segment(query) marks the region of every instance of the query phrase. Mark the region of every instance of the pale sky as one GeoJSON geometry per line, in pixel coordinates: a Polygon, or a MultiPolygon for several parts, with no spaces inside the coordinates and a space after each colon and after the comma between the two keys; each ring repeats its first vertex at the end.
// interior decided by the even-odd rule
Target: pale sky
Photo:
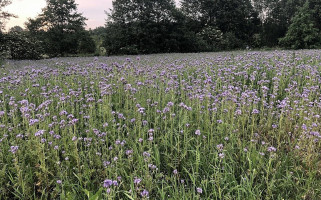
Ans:
{"type": "MultiPolygon", "coordinates": [[[[24,24],[28,18],[34,18],[42,12],[42,8],[46,7],[46,0],[12,0],[12,5],[7,6],[5,10],[9,11],[9,12],[18,16],[18,18],[12,18],[7,22],[6,27],[7,30],[14,26],[20,26],[23,28],[25,28],[24,24]]],[[[112,7],[112,0],[75,0],[78,5],[78,12],[82,13],[85,18],[89,19],[86,21],[87,29],[91,28],[95,28],[99,26],[104,26],[107,16],[104,11],[109,11],[112,7]]],[[[179,0],[175,0],[176,4],[179,0]]]]}
{"type": "MultiPolygon", "coordinates": [[[[12,18],[8,21],[6,25],[6,29],[10,28],[17,25],[25,28],[24,24],[27,20],[27,18],[34,18],[42,12],[42,8],[46,7],[46,0],[12,0],[12,4],[6,7],[5,11],[6,10],[18,16],[18,18],[12,18]]],[[[94,28],[100,26],[104,26],[105,20],[107,17],[104,11],[109,11],[110,8],[112,8],[112,0],[75,0],[78,5],[78,12],[82,13],[84,17],[88,19],[86,22],[88,28],[94,28]]]]}

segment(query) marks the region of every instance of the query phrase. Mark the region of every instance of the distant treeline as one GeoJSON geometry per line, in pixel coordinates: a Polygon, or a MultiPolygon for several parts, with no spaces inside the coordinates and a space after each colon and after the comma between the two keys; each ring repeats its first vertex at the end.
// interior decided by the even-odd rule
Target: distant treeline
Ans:
{"type": "MultiPolygon", "coordinates": [[[[74,0],[47,0],[47,6],[39,16],[34,19],[29,19],[26,25],[26,30],[21,30],[19,35],[17,30],[12,30],[7,34],[2,34],[0,40],[11,40],[11,45],[6,47],[9,52],[15,51],[13,43],[19,43],[29,42],[30,59],[37,54],[52,56],[63,56],[73,54],[86,54],[90,53],[98,55],[139,54],[178,52],[192,52],[228,50],[250,48],[273,48],[277,47],[294,49],[317,48],[321,47],[321,0],[181,0],[178,7],[173,0],[114,0],[112,9],[106,13],[107,17],[106,25],[89,31],[85,31],[85,18],[78,11],[74,0]]],[[[19,59],[20,54],[12,53],[11,57],[19,59]]]]}

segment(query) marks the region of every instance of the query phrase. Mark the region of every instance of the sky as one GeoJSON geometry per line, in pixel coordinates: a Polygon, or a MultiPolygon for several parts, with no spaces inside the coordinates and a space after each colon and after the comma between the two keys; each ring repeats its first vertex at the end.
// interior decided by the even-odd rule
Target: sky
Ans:
{"type": "MultiPolygon", "coordinates": [[[[7,30],[14,26],[19,26],[25,28],[24,24],[28,18],[34,18],[42,12],[42,8],[46,7],[46,0],[12,0],[12,5],[7,6],[5,10],[9,12],[18,16],[18,18],[12,18],[7,22],[6,27],[7,30]]],[[[85,18],[89,19],[86,21],[87,29],[91,28],[95,28],[99,26],[104,26],[107,17],[104,11],[109,11],[112,7],[112,0],[75,0],[78,5],[78,12],[82,13],[85,18]]],[[[179,0],[175,0],[176,4],[179,0]]]]}
{"type": "MultiPolygon", "coordinates": [[[[18,18],[12,18],[7,22],[6,27],[7,30],[12,27],[17,25],[25,28],[24,24],[28,18],[34,18],[42,12],[42,8],[46,7],[46,0],[12,0],[12,5],[7,6],[5,10],[9,11],[9,12],[18,16],[18,18]]],[[[104,26],[105,20],[107,17],[104,11],[109,11],[110,8],[112,8],[112,0],[75,0],[78,5],[78,12],[82,13],[85,18],[89,19],[86,21],[87,29],[96,27],[100,26],[104,26]]]]}

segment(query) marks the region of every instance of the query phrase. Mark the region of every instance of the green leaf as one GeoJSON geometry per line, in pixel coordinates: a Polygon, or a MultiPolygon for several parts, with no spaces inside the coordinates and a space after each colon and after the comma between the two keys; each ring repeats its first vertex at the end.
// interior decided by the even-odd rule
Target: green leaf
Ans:
{"type": "Polygon", "coordinates": [[[103,188],[100,188],[98,192],[94,195],[89,198],[89,200],[97,200],[101,199],[101,195],[103,190],[103,188]]]}

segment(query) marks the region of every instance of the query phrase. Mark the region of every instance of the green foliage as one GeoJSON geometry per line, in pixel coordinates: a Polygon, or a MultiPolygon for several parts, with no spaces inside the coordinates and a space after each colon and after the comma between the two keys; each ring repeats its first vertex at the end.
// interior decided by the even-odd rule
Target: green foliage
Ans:
{"type": "Polygon", "coordinates": [[[28,60],[35,59],[41,59],[42,57],[43,51],[42,47],[41,42],[35,39],[27,33],[21,32],[11,32],[6,35],[6,43],[9,55],[10,58],[19,60],[26,59],[30,59],[28,60]]]}
{"type": "Polygon", "coordinates": [[[309,6],[309,1],[307,1],[302,8],[300,8],[293,18],[285,37],[280,39],[280,44],[283,46],[294,49],[308,49],[320,47],[321,38],[320,35],[320,30],[317,29],[312,17],[313,13],[310,9],[309,6]]]}
{"type": "Polygon", "coordinates": [[[95,43],[96,48],[95,52],[95,56],[101,56],[106,54],[106,51],[104,47],[103,46],[105,36],[106,32],[106,28],[101,26],[94,29],[90,29],[89,31],[90,35],[93,39],[95,43]]]}
{"type": "MultiPolygon", "coordinates": [[[[89,35],[84,28],[86,18],[78,12],[75,0],[47,0],[47,5],[35,19],[29,19],[26,24],[27,30],[33,37],[40,41],[41,47],[45,51],[45,55],[52,57],[79,54],[109,55],[126,54],[144,54],[157,53],[214,51],[238,49],[249,47],[260,48],[264,47],[275,48],[279,45],[288,48],[317,48],[319,45],[321,25],[321,1],[317,0],[188,0],[181,0],[181,6],[177,7],[174,0],[116,0],[112,2],[113,7],[110,12],[106,12],[108,18],[105,27],[99,27],[93,30],[89,30],[89,35]]],[[[0,17],[2,16],[0,23],[0,29],[5,25],[3,21],[14,15],[2,11],[4,7],[10,4],[11,0],[5,0],[0,2],[0,17]]],[[[20,32],[24,30],[20,27],[13,27],[11,31],[20,32]]],[[[1,54],[6,54],[5,49],[1,54]]]]}
{"type": "Polygon", "coordinates": [[[206,27],[205,27],[196,35],[199,36],[206,44],[206,49],[210,51],[222,49],[221,45],[223,40],[223,34],[218,28],[210,26],[206,27]]]}
{"type": "Polygon", "coordinates": [[[182,37],[181,30],[184,29],[182,23],[182,16],[177,9],[173,0],[161,0],[153,1],[145,0],[141,1],[135,0],[117,0],[113,2],[113,8],[112,12],[108,14],[109,20],[106,25],[106,32],[104,42],[103,44],[106,49],[108,54],[126,54],[149,53],[172,52],[182,51],[181,45],[182,37]]]}
{"type": "Polygon", "coordinates": [[[94,40],[91,36],[89,32],[88,31],[84,31],[82,35],[81,36],[79,43],[78,52],[81,53],[94,53],[96,50],[96,44],[94,40]]]}
{"type": "Polygon", "coordinates": [[[143,190],[149,191],[149,199],[208,199],[247,200],[268,199],[319,200],[321,195],[320,153],[321,149],[320,134],[321,130],[319,77],[321,59],[319,50],[307,51],[239,52],[150,55],[103,58],[58,58],[36,61],[11,61],[6,69],[0,68],[0,199],[89,199],[94,200],[127,199],[148,200],[141,195],[143,190]],[[103,187],[105,179],[117,181],[115,185],[103,187]]]}
{"type": "Polygon", "coordinates": [[[232,32],[228,32],[223,35],[222,46],[222,48],[225,50],[237,49],[245,47],[244,46],[244,45],[243,41],[236,37],[236,35],[232,32]]]}
{"type": "MultiPolygon", "coordinates": [[[[77,12],[77,5],[74,0],[47,0],[47,6],[44,8],[42,13],[35,19],[30,19],[27,23],[27,27],[30,32],[38,37],[39,40],[43,41],[45,51],[48,55],[53,56],[63,56],[66,54],[76,54],[79,48],[80,39],[85,39],[81,37],[84,31],[85,19],[81,14],[77,12]]],[[[90,42],[89,40],[86,42],[90,42]]]]}
{"type": "Polygon", "coordinates": [[[1,0],[0,3],[0,66],[2,65],[3,61],[7,54],[7,48],[5,34],[2,32],[4,28],[6,20],[7,20],[12,17],[14,17],[16,16],[12,14],[7,12],[8,11],[4,11],[4,8],[12,3],[12,0],[1,0]]]}
{"type": "Polygon", "coordinates": [[[6,57],[7,53],[7,48],[5,34],[3,34],[0,30],[0,62],[3,62],[3,59],[6,57]]]}
{"type": "Polygon", "coordinates": [[[239,39],[243,40],[244,42],[248,42],[254,33],[258,32],[258,26],[260,22],[258,18],[258,13],[254,9],[250,0],[230,0],[226,1],[214,0],[182,0],[182,10],[185,15],[189,20],[194,21],[200,24],[200,27],[196,28],[198,33],[204,28],[209,26],[213,26],[218,28],[223,34],[231,32],[239,39]]]}

